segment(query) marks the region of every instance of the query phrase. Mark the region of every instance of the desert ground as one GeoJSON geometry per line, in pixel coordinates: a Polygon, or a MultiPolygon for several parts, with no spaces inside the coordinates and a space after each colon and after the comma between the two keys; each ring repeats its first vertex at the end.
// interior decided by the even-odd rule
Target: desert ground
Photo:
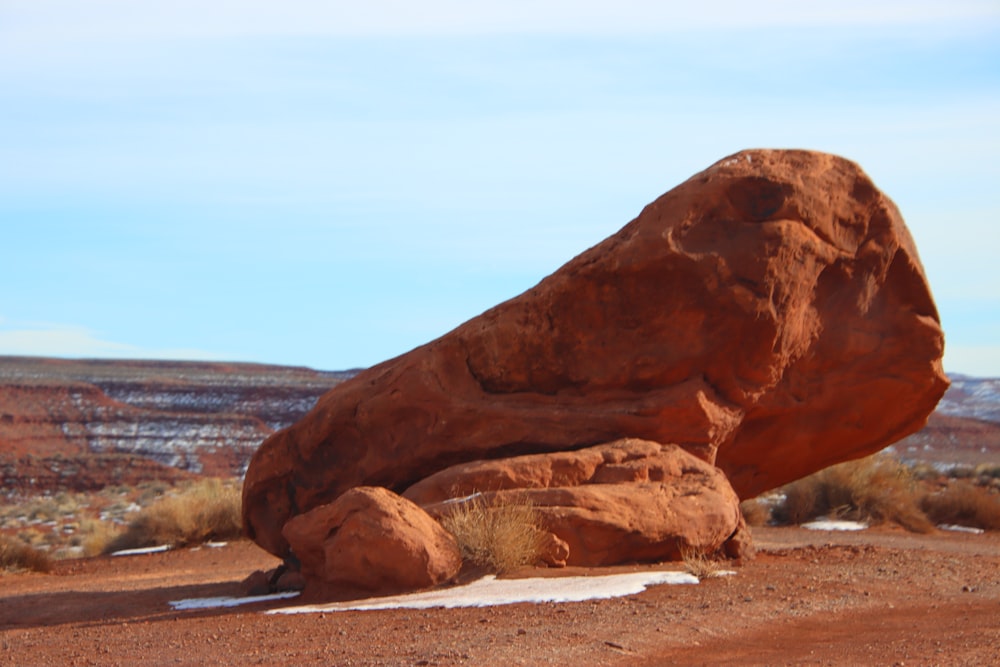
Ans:
{"type": "MultiPolygon", "coordinates": [[[[241,581],[254,570],[275,567],[277,561],[248,541],[129,557],[103,557],[57,561],[53,574],[6,574],[0,581],[0,665],[576,665],[994,665],[1000,643],[1000,534],[946,532],[918,535],[887,527],[857,532],[811,531],[796,527],[754,528],[758,556],[731,576],[707,578],[697,585],[658,585],[632,596],[572,603],[522,603],[503,606],[422,610],[404,609],[268,616],[265,610],[298,604],[294,599],[192,611],[174,611],[169,602],[192,598],[239,595],[241,581]]],[[[684,567],[675,563],[590,570],[532,570],[526,574],[556,576],[684,567]]]]}

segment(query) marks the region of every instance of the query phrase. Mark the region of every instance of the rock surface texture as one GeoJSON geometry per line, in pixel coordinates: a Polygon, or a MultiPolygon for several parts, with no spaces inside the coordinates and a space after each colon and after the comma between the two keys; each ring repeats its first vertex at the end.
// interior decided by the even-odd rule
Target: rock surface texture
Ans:
{"type": "Polygon", "coordinates": [[[302,420],[270,437],[253,456],[244,486],[244,517],[247,533],[268,551],[284,556],[289,548],[281,528],[292,517],[329,502],[355,486],[374,485],[400,491],[441,470],[463,462],[583,449],[627,437],[675,444],[721,469],[740,497],[749,497],[837,462],[874,452],[920,428],[948,385],[942,370],[943,336],[935,306],[913,243],[895,206],[854,163],[831,155],[802,151],[750,150],[725,158],[654,201],[618,233],[575,258],[526,293],[497,306],[434,341],[363,372],[327,393],[302,420]]]}
{"type": "Polygon", "coordinates": [[[541,527],[556,536],[552,542],[565,554],[558,560],[545,555],[550,565],[599,566],[631,561],[679,560],[686,553],[715,553],[723,549],[736,558],[747,555],[739,499],[720,470],[676,446],[647,441],[628,439],[580,450],[523,456],[459,464],[430,476],[407,490],[404,495],[437,516],[446,514],[458,504],[453,499],[480,493],[486,496],[485,504],[529,502],[539,516],[541,527]]]}
{"type": "Polygon", "coordinates": [[[357,487],[343,494],[330,504],[322,505],[292,519],[284,527],[284,535],[301,564],[301,571],[308,581],[382,593],[426,588],[452,579],[460,570],[462,561],[458,546],[450,534],[418,506],[383,488],[357,487]]]}

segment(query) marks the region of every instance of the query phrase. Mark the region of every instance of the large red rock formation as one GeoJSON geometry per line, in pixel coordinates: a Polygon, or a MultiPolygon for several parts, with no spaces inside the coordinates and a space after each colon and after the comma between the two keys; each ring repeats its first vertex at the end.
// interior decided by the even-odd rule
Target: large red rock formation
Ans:
{"type": "Polygon", "coordinates": [[[722,468],[741,497],[751,496],[837,462],[871,453],[921,427],[948,384],[941,367],[943,337],[937,312],[912,240],[895,206],[854,163],[831,155],[801,151],[750,150],[726,158],[657,199],[621,231],[576,258],[524,294],[499,305],[436,340],[364,372],[327,393],[304,419],[268,439],[253,457],[244,486],[244,518],[248,534],[270,552],[283,556],[289,548],[280,531],[287,520],[362,484],[400,489],[449,466],[466,461],[578,449],[628,436],[677,445],[722,468]]]}

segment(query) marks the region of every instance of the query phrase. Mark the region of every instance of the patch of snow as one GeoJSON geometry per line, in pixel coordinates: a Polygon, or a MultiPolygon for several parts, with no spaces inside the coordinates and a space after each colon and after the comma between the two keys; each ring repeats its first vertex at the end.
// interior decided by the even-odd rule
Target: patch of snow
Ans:
{"type": "Polygon", "coordinates": [[[161,545],[152,547],[128,549],[121,550],[113,552],[110,555],[115,557],[122,556],[143,555],[168,551],[172,547],[169,545],[161,545]]]}
{"type": "Polygon", "coordinates": [[[811,530],[842,531],[855,531],[867,529],[868,525],[862,522],[842,520],[824,519],[817,520],[802,524],[801,527],[811,530]]]}
{"type": "Polygon", "coordinates": [[[771,507],[779,505],[783,503],[787,500],[787,494],[776,492],[771,492],[757,497],[758,501],[766,506],[771,507]]]}
{"type": "Polygon", "coordinates": [[[450,498],[442,501],[441,505],[464,503],[483,496],[481,492],[475,492],[471,494],[463,497],[454,498],[450,498]]]}
{"type": "Polygon", "coordinates": [[[180,611],[226,607],[231,607],[269,601],[286,599],[298,596],[300,592],[294,591],[266,595],[238,597],[222,597],[194,598],[168,602],[175,611],[180,611]]]}
{"type": "Polygon", "coordinates": [[[698,584],[698,578],[684,572],[671,571],[667,572],[646,572],[596,576],[579,576],[512,579],[497,579],[491,575],[466,585],[417,593],[353,601],[301,606],[270,610],[267,614],[287,614],[394,609],[416,609],[497,606],[517,603],[572,602],[619,597],[638,594],[650,586],[661,584],[698,584]]]}
{"type": "Polygon", "coordinates": [[[974,534],[980,534],[984,533],[984,530],[979,528],[963,526],[954,524],[941,524],[936,527],[942,530],[957,532],[962,532],[974,534]]]}
{"type": "Polygon", "coordinates": [[[941,413],[996,422],[1000,420],[1000,378],[976,378],[955,374],[950,374],[951,385],[936,408],[941,413]]]}
{"type": "Polygon", "coordinates": [[[738,573],[734,570],[715,570],[706,575],[704,578],[710,578],[723,577],[734,576],[738,573]]]}

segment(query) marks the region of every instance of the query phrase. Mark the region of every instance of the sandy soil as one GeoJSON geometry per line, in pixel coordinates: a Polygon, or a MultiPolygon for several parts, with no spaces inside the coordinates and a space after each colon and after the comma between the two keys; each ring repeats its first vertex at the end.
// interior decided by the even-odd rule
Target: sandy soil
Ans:
{"type": "Polygon", "coordinates": [[[123,558],[102,558],[60,562],[55,573],[6,575],[0,581],[0,665],[510,665],[993,665],[1000,645],[1000,535],[947,533],[922,536],[886,529],[856,533],[819,533],[796,528],[755,529],[759,555],[732,577],[705,580],[698,586],[658,586],[632,597],[564,604],[521,604],[487,608],[351,612],[297,615],[265,615],[260,611],[291,603],[275,602],[226,609],[174,612],[167,602],[186,598],[238,594],[239,582],[253,570],[271,568],[277,563],[250,543],[123,558]]]}

